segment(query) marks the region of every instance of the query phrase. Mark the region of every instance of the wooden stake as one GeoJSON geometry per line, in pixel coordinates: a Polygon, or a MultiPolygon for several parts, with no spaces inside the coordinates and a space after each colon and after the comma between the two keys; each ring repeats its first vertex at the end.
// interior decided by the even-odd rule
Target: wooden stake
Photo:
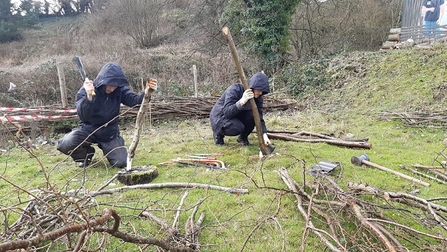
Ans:
{"type": "MultiPolygon", "coordinates": [[[[222,27],[222,31],[227,40],[229,48],[231,53],[243,86],[245,90],[249,88],[249,86],[238,57],[237,51],[231,35],[228,27],[222,27]]],[[[262,128],[259,114],[254,98],[249,100],[253,114],[255,124],[259,147],[263,155],[269,154],[266,147],[264,143],[262,133],[263,135],[262,128]]]]}

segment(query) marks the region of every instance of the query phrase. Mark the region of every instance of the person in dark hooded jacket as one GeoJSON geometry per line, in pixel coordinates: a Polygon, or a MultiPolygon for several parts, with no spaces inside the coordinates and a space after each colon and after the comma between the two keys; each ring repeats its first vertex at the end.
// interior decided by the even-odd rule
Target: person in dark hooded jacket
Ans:
{"type": "MultiPolygon", "coordinates": [[[[76,106],[77,112],[80,122],[78,126],[58,141],[57,149],[63,153],[71,156],[74,161],[78,163],[79,167],[84,167],[89,165],[95,152],[95,148],[91,145],[96,142],[110,164],[114,167],[121,168],[126,167],[127,163],[127,149],[124,145],[124,140],[120,135],[118,124],[121,104],[131,107],[141,104],[144,97],[144,92],[137,94],[129,89],[129,83],[120,65],[114,62],[109,62],[104,65],[93,82],[87,79],[79,90],[76,95],[76,106]]],[[[154,78],[146,84],[149,88],[150,94],[157,90],[157,82],[154,78]]]]}
{"type": "Polygon", "coordinates": [[[248,101],[253,98],[256,103],[260,118],[263,134],[264,144],[269,145],[270,141],[267,135],[267,129],[263,117],[263,95],[270,93],[268,78],[263,72],[258,72],[251,77],[249,81],[249,89],[245,90],[241,83],[236,83],[228,87],[213,107],[210,114],[210,121],[213,133],[214,143],[217,145],[224,145],[224,136],[238,136],[237,142],[244,146],[249,145],[248,136],[253,131],[255,124],[252,110],[248,101]]]}

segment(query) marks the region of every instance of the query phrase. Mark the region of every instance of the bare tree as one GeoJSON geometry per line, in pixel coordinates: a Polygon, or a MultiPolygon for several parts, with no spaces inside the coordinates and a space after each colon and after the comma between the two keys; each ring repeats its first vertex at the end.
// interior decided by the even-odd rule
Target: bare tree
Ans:
{"type": "Polygon", "coordinates": [[[330,0],[326,1],[316,0],[305,0],[297,7],[294,21],[291,27],[293,36],[292,43],[291,43],[295,57],[300,58],[315,55],[324,54],[346,50],[377,50],[385,39],[389,32],[390,28],[399,27],[402,10],[402,0],[383,1],[381,0],[363,1],[349,0],[330,0]]]}
{"type": "Polygon", "coordinates": [[[155,0],[151,1],[139,0],[119,0],[110,4],[113,5],[112,11],[114,19],[114,23],[119,30],[124,34],[130,36],[139,48],[146,48],[153,47],[161,43],[165,36],[159,32],[159,27],[163,26],[165,29],[167,24],[162,22],[162,17],[166,12],[171,3],[165,0],[155,0]]]}

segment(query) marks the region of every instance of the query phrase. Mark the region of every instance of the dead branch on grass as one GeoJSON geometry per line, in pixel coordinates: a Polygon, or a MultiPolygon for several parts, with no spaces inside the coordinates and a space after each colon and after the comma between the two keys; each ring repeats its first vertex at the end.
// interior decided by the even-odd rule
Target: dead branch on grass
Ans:
{"type": "Polygon", "coordinates": [[[99,196],[97,195],[111,194],[119,192],[123,192],[128,190],[141,189],[149,189],[172,188],[198,188],[207,189],[218,190],[230,193],[239,194],[245,194],[249,192],[248,189],[231,188],[207,184],[192,183],[186,182],[167,182],[163,183],[144,184],[138,185],[126,186],[104,190],[93,191],[89,193],[89,196],[94,197],[99,196]]]}
{"type": "MultiPolygon", "coordinates": [[[[279,193],[277,199],[277,205],[276,210],[273,215],[269,216],[268,216],[259,222],[251,231],[246,238],[240,250],[242,252],[251,237],[262,225],[271,220],[277,223],[281,230],[281,233],[284,235],[282,231],[281,225],[279,223],[277,219],[277,215],[279,214],[281,207],[280,209],[281,203],[281,197],[283,194],[284,193],[279,193]]],[[[285,247],[285,243],[283,240],[281,252],[282,251],[286,251],[285,247]]]]}
{"type": "MultiPolygon", "coordinates": [[[[332,251],[348,251],[348,248],[357,248],[362,251],[443,251],[447,244],[446,232],[447,207],[408,193],[384,191],[368,185],[352,183],[348,184],[349,190],[344,190],[333,180],[328,176],[317,177],[312,185],[305,184],[301,185],[293,179],[286,169],[282,168],[279,173],[283,181],[296,198],[297,208],[307,223],[306,228],[312,231],[322,242],[328,248],[332,251]],[[367,195],[374,195],[374,202],[367,195]],[[314,222],[318,222],[320,228],[315,227],[314,222]],[[417,231],[408,225],[419,227],[417,231]],[[383,203],[376,203],[380,197],[383,203]],[[313,192],[310,196],[309,191],[313,192]]],[[[306,237],[304,236],[301,244],[305,244],[306,237]]],[[[305,251],[304,246],[300,250],[305,251]]]]}
{"type": "Polygon", "coordinates": [[[76,251],[83,250],[93,233],[103,234],[107,233],[126,242],[137,244],[143,244],[154,245],[167,251],[194,251],[193,249],[153,238],[148,238],[120,231],[119,228],[121,219],[116,211],[109,209],[105,209],[103,215],[99,217],[90,216],[89,211],[96,206],[95,202],[90,195],[80,198],[73,195],[69,197],[65,195],[49,191],[40,191],[34,195],[34,199],[29,201],[25,209],[13,208],[0,209],[5,216],[4,225],[5,232],[0,235],[0,252],[5,251],[19,249],[37,249],[36,245],[49,249],[53,246],[58,246],[65,245],[66,249],[76,251]],[[12,210],[21,214],[17,221],[8,226],[8,216],[12,210]],[[113,227],[103,227],[111,217],[114,219],[113,227]]]}
{"type": "Polygon", "coordinates": [[[270,131],[267,133],[270,139],[278,139],[288,141],[292,141],[314,143],[325,143],[333,145],[342,146],[353,148],[362,148],[369,149],[373,146],[366,141],[369,139],[361,139],[357,140],[351,139],[341,139],[336,137],[332,134],[322,133],[309,132],[305,131],[296,132],[286,131],[270,131]]]}
{"type": "Polygon", "coordinates": [[[400,167],[409,171],[410,171],[415,174],[421,176],[435,181],[442,184],[447,184],[447,181],[443,180],[433,176],[431,176],[425,173],[423,173],[415,169],[413,169],[404,165],[400,165],[400,167]]]}
{"type": "MultiPolygon", "coordinates": [[[[202,223],[205,217],[203,212],[196,221],[195,216],[202,201],[197,203],[185,225],[185,234],[181,236],[178,230],[178,217],[187,194],[182,198],[172,227],[167,226],[163,220],[157,218],[146,211],[140,216],[149,217],[169,232],[168,242],[152,238],[147,238],[122,232],[118,230],[120,217],[114,211],[92,222],[87,210],[95,206],[94,197],[104,194],[111,194],[133,189],[162,188],[171,187],[194,188],[214,189],[232,193],[248,193],[248,190],[192,183],[164,183],[160,184],[129,186],[87,193],[85,197],[80,197],[79,191],[71,191],[60,194],[49,191],[40,191],[34,194],[27,192],[33,199],[28,203],[19,219],[10,226],[5,226],[6,231],[0,238],[4,243],[0,245],[0,251],[15,249],[26,249],[50,241],[58,240],[65,236],[69,237],[66,243],[67,249],[77,250],[83,247],[92,232],[107,233],[126,242],[155,245],[167,251],[194,251],[200,249],[199,238],[202,223]],[[112,216],[115,220],[114,228],[96,227],[104,223],[107,216],[112,216]],[[74,233],[79,233],[78,238],[74,233]]],[[[6,217],[11,209],[0,209],[6,217]]],[[[8,223],[6,218],[4,223],[8,223]]]]}
{"type": "Polygon", "coordinates": [[[196,222],[196,214],[198,209],[202,202],[200,199],[196,204],[191,214],[187,219],[185,226],[185,232],[186,233],[182,234],[179,229],[179,220],[178,216],[180,212],[185,200],[188,195],[188,191],[186,191],[183,196],[177,210],[172,226],[168,225],[168,223],[163,220],[159,218],[148,210],[142,212],[140,216],[148,218],[158,224],[162,228],[164,229],[167,234],[167,240],[173,243],[178,244],[177,247],[184,247],[189,248],[193,251],[200,251],[199,235],[202,229],[201,226],[206,215],[202,212],[196,222]]]}

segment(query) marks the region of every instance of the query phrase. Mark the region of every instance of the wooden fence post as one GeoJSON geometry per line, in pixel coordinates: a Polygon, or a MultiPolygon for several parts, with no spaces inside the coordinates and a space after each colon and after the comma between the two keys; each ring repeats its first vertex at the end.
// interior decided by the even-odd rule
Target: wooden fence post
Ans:
{"type": "Polygon", "coordinates": [[[193,69],[194,83],[195,97],[198,97],[198,92],[197,77],[197,70],[196,65],[193,65],[193,69]]]}
{"type": "Polygon", "coordinates": [[[66,85],[65,81],[65,77],[63,67],[58,63],[56,63],[57,70],[58,74],[60,89],[61,97],[62,107],[65,108],[68,106],[67,95],[66,85]]]}

